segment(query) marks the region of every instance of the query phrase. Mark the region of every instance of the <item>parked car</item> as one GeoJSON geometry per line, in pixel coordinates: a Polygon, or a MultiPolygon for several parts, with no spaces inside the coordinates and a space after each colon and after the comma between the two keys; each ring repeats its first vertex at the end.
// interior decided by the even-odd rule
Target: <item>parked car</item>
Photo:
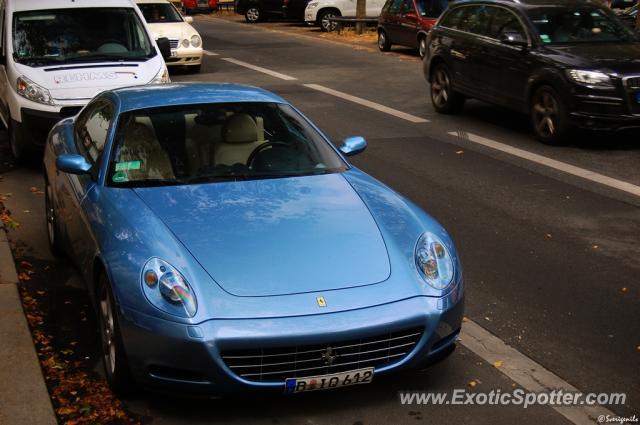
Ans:
{"type": "Polygon", "coordinates": [[[378,46],[381,51],[387,51],[395,44],[411,47],[417,47],[420,57],[424,57],[426,50],[426,39],[428,33],[447,6],[447,0],[387,0],[381,11],[378,23],[378,46]]]}
{"type": "Polygon", "coordinates": [[[283,17],[283,10],[284,0],[236,0],[235,9],[238,14],[244,15],[247,22],[250,23],[254,23],[265,20],[271,17],[283,17]]]}
{"type": "Polygon", "coordinates": [[[463,316],[463,278],[459,257],[450,236],[440,224],[405,198],[351,165],[346,158],[367,148],[362,137],[346,138],[339,150],[302,114],[278,96],[255,87],[202,83],[110,90],[97,95],[77,116],[59,122],[50,133],[45,152],[45,198],[49,242],[54,252],[68,254],[82,273],[98,317],[107,381],[119,393],[130,391],[134,382],[154,388],[213,393],[273,389],[292,393],[368,383],[378,376],[409,368],[421,368],[452,353],[463,316]]]}
{"type": "Polygon", "coordinates": [[[625,10],[618,14],[618,18],[623,22],[630,28],[635,30],[637,22],[638,4],[625,10]]]}
{"type": "Polygon", "coordinates": [[[465,98],[472,97],[530,114],[535,136],[544,143],[557,143],[565,139],[574,127],[612,130],[640,127],[640,43],[636,35],[623,24],[610,9],[596,1],[570,0],[554,5],[545,0],[525,0],[515,1],[485,0],[453,3],[429,33],[427,57],[424,63],[424,74],[431,87],[431,98],[435,109],[442,113],[456,113],[463,106],[465,98]]]}
{"type": "Polygon", "coordinates": [[[203,53],[202,39],[196,30],[189,24],[194,21],[192,17],[183,17],[173,4],[166,0],[135,0],[143,15],[155,39],[156,38],[168,38],[171,51],[170,57],[165,59],[167,66],[186,66],[191,72],[199,72],[201,68],[203,53]]]}
{"type": "Polygon", "coordinates": [[[182,0],[182,12],[188,15],[198,12],[203,12],[208,13],[218,9],[218,0],[182,0]]]}
{"type": "Polygon", "coordinates": [[[7,0],[0,3],[0,14],[2,18],[2,49],[0,81],[0,118],[8,130],[12,153],[18,159],[25,159],[35,154],[39,156],[49,130],[59,119],[76,114],[97,92],[116,87],[169,82],[169,76],[161,53],[170,55],[168,40],[162,39],[156,43],[150,33],[138,8],[129,0],[113,0],[107,3],[100,0],[86,0],[74,3],[66,0],[32,1],[7,0]]]}
{"type": "MultiPolygon", "coordinates": [[[[330,18],[341,16],[356,16],[356,0],[312,0],[307,5],[305,12],[305,22],[318,26],[324,31],[330,31],[333,27],[330,18]]],[[[371,18],[377,18],[380,14],[382,8],[386,0],[366,0],[366,17],[371,18]]]]}
{"type": "Polygon", "coordinates": [[[283,0],[283,14],[285,18],[289,19],[293,19],[301,21],[304,21],[304,16],[306,7],[310,0],[283,0]]]}

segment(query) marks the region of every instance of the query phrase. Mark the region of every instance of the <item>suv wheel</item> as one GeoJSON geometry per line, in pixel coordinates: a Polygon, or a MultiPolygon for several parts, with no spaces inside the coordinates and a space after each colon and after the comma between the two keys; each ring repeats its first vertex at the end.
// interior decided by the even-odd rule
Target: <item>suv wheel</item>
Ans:
{"type": "Polygon", "coordinates": [[[385,31],[381,29],[381,30],[378,31],[378,46],[380,51],[389,51],[391,47],[391,44],[385,31]]]}
{"type": "Polygon", "coordinates": [[[261,9],[257,6],[250,6],[245,13],[245,18],[248,23],[255,23],[261,20],[262,18],[262,13],[261,9]]]}
{"type": "Polygon", "coordinates": [[[320,15],[318,19],[322,31],[327,32],[335,30],[337,25],[335,22],[331,22],[330,19],[341,15],[337,12],[332,10],[326,10],[328,11],[323,11],[320,15]]]}
{"type": "Polygon", "coordinates": [[[427,46],[426,36],[420,36],[418,40],[418,51],[420,58],[424,58],[426,54],[427,46]]]}
{"type": "Polygon", "coordinates": [[[464,104],[464,98],[453,91],[452,86],[451,74],[447,66],[443,63],[442,63],[435,66],[432,72],[430,80],[431,90],[431,99],[435,110],[440,113],[447,114],[453,114],[459,112],[462,108],[464,104]]]}
{"type": "Polygon", "coordinates": [[[565,140],[569,130],[564,106],[557,91],[550,86],[545,85],[538,88],[532,97],[530,112],[534,134],[539,141],[549,144],[557,144],[565,140]]]}

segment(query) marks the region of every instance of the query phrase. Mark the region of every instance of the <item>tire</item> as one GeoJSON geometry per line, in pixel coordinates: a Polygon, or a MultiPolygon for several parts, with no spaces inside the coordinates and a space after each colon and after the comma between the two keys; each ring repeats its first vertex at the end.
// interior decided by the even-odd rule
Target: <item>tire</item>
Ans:
{"type": "Polygon", "coordinates": [[[326,10],[320,13],[318,18],[318,22],[322,32],[329,32],[335,30],[336,26],[336,22],[332,23],[328,20],[331,18],[341,16],[340,13],[334,10],[326,10]]]}
{"type": "Polygon", "coordinates": [[[378,44],[379,50],[385,52],[390,50],[391,46],[391,44],[387,35],[385,31],[381,29],[381,30],[378,31],[378,44]]]}
{"type": "Polygon", "coordinates": [[[530,115],[533,131],[537,140],[543,143],[553,145],[558,145],[565,142],[570,132],[570,127],[567,120],[566,109],[557,91],[552,86],[544,85],[536,89],[531,99],[530,111],[530,115]]]}
{"type": "Polygon", "coordinates": [[[257,6],[253,5],[249,6],[245,13],[245,18],[248,23],[256,23],[262,20],[263,16],[261,8],[257,6]]]}
{"type": "Polygon", "coordinates": [[[115,394],[121,397],[130,397],[135,391],[135,384],[132,377],[124,348],[120,331],[117,310],[114,300],[111,286],[105,273],[101,273],[98,279],[97,293],[98,303],[98,322],[100,334],[101,348],[102,357],[107,381],[110,387],[115,394]]]}
{"type": "Polygon", "coordinates": [[[51,253],[56,257],[62,256],[63,250],[60,240],[60,233],[58,229],[58,222],[53,200],[53,190],[47,179],[45,179],[45,215],[47,223],[47,230],[48,242],[51,253]]]}
{"type": "Polygon", "coordinates": [[[434,109],[439,113],[446,114],[454,114],[460,112],[463,108],[465,99],[460,95],[453,91],[452,84],[451,74],[447,65],[443,63],[435,65],[430,76],[431,98],[434,109]]]}
{"type": "Polygon", "coordinates": [[[24,143],[24,139],[17,129],[16,130],[17,124],[13,120],[8,128],[10,145],[12,154],[17,163],[24,164],[27,160],[27,156],[28,150],[24,143]]]}
{"type": "Polygon", "coordinates": [[[417,47],[420,58],[424,58],[426,54],[427,46],[427,41],[425,36],[420,36],[418,39],[417,47]]]}

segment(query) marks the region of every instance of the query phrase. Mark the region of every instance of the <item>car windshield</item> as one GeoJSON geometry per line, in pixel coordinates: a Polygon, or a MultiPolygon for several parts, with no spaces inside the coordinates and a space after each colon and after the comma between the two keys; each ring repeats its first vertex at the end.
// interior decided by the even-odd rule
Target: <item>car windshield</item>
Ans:
{"type": "Polygon", "coordinates": [[[31,66],[101,60],[145,60],[155,55],[155,51],[138,16],[132,8],[74,8],[31,11],[14,13],[13,24],[13,43],[14,57],[17,62],[31,66]]]}
{"type": "Polygon", "coordinates": [[[139,8],[140,8],[145,19],[149,23],[159,23],[182,22],[182,18],[174,6],[168,3],[138,3],[139,8]]]}
{"type": "Polygon", "coordinates": [[[242,102],[162,107],[131,111],[121,115],[115,137],[112,159],[109,166],[108,182],[113,187],[136,187],[170,185],[181,185],[223,181],[248,180],[331,173],[346,170],[346,164],[311,125],[290,106],[276,103],[242,102]]]}
{"type": "Polygon", "coordinates": [[[582,6],[570,7],[563,6],[559,7],[550,7],[531,9],[528,14],[536,29],[540,40],[546,44],[603,42],[626,42],[635,40],[634,34],[615,17],[612,12],[594,6],[582,6]]]}

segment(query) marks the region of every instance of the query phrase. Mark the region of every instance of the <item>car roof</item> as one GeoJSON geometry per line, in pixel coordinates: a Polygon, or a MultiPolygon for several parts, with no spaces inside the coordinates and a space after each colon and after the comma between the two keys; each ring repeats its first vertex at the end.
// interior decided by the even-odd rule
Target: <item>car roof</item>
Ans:
{"type": "Polygon", "coordinates": [[[460,0],[451,2],[451,6],[466,4],[500,4],[518,8],[554,7],[564,8],[565,7],[590,5],[595,6],[603,6],[603,3],[593,0],[565,0],[561,2],[557,0],[460,0]]]}
{"type": "Polygon", "coordinates": [[[24,11],[58,9],[83,8],[111,7],[133,7],[134,5],[131,0],[110,0],[106,2],[103,0],[45,0],[7,0],[7,8],[17,12],[24,11]]]}
{"type": "Polygon", "coordinates": [[[176,83],[172,84],[158,84],[120,88],[108,91],[103,94],[107,95],[112,94],[118,101],[122,112],[139,109],[170,106],[210,103],[251,102],[289,103],[276,95],[261,88],[251,86],[225,83],[176,83]]]}

